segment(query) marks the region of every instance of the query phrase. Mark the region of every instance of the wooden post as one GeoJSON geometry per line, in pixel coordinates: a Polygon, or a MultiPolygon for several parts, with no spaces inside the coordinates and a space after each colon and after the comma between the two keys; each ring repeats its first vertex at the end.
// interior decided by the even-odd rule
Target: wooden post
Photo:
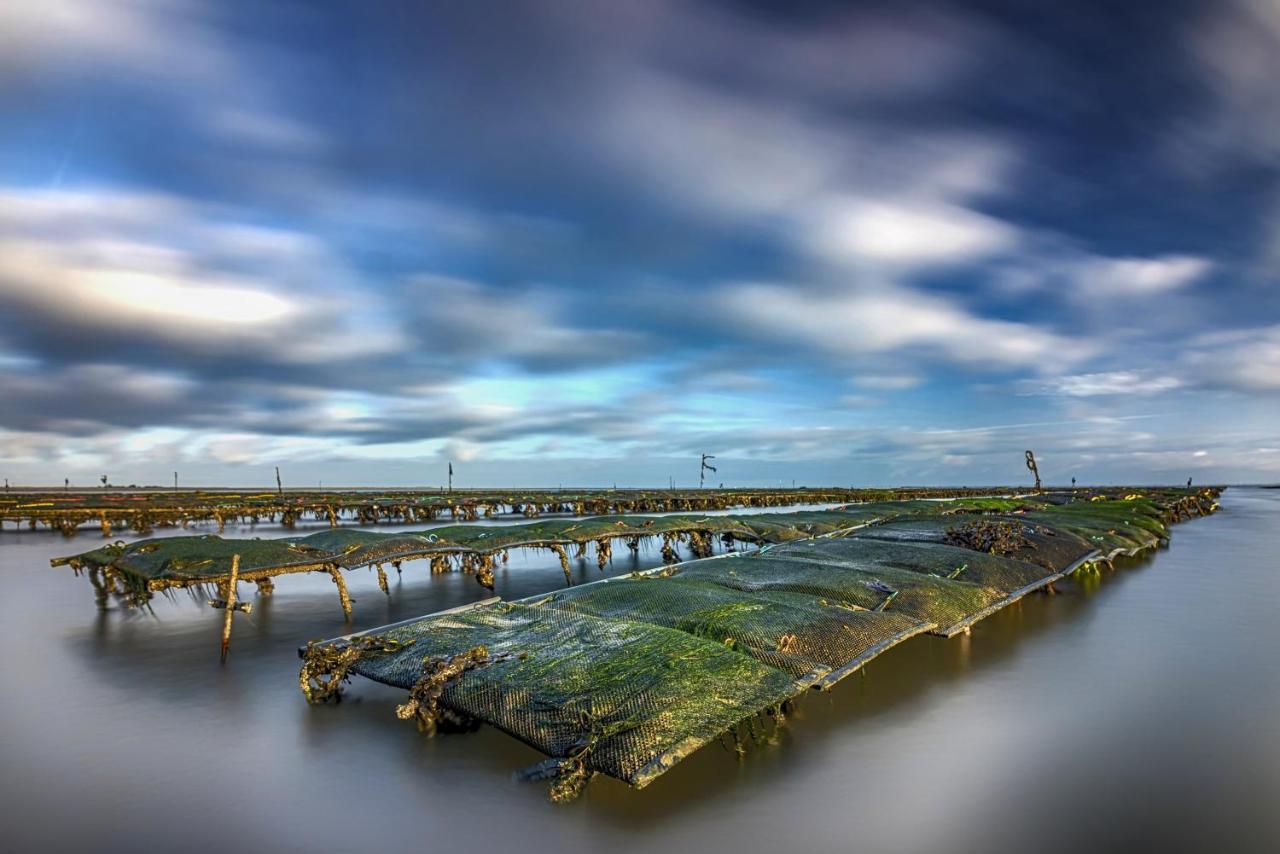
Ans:
{"type": "Polygon", "coordinates": [[[210,600],[207,602],[212,608],[225,610],[220,650],[221,654],[221,660],[225,662],[229,649],[229,642],[234,612],[239,611],[248,614],[252,612],[252,603],[237,601],[237,587],[239,571],[240,557],[237,553],[233,558],[230,577],[227,581],[218,583],[219,592],[223,598],[210,600]]]}
{"type": "Polygon", "coordinates": [[[566,586],[572,586],[572,575],[568,556],[563,547],[557,543],[546,546],[557,555],[566,581],[566,586]]]}
{"type": "Polygon", "coordinates": [[[341,603],[345,617],[349,620],[352,614],[352,609],[351,600],[344,580],[341,575],[340,569],[336,565],[330,564],[328,570],[334,583],[338,589],[341,603]]]}
{"type": "Polygon", "coordinates": [[[237,594],[237,586],[240,560],[240,556],[236,553],[233,557],[231,572],[225,604],[224,624],[221,639],[221,660],[225,662],[229,649],[229,642],[237,594]]]}

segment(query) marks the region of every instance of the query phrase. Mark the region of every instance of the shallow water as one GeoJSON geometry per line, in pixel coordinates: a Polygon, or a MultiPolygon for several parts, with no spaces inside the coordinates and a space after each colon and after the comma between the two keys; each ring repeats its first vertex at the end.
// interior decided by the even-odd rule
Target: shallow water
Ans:
{"type": "MultiPolygon", "coordinates": [[[[372,573],[354,575],[355,620],[346,627],[328,577],[287,576],[236,625],[229,664],[217,663],[219,613],[186,599],[156,601],[155,616],[95,610],[88,582],[47,566],[49,557],[91,548],[96,538],[8,532],[0,535],[0,644],[5,690],[0,705],[0,832],[14,851],[219,851],[489,850],[560,851],[1064,851],[1135,849],[1280,851],[1280,490],[1233,489],[1224,494],[1222,513],[1176,527],[1172,547],[1085,585],[1060,584],[1061,596],[1032,596],[976,626],[971,637],[914,639],[885,655],[831,693],[805,696],[777,745],[756,749],[742,762],[713,744],[643,791],[598,777],[579,802],[564,808],[546,803],[543,786],[515,783],[510,774],[541,756],[495,730],[427,739],[392,715],[402,692],[357,680],[341,705],[308,708],[297,688],[297,644],[460,604],[488,596],[469,576],[429,576],[424,563],[407,563],[389,598],[378,592],[372,573]]],[[[516,556],[498,576],[498,594],[512,598],[558,588],[563,580],[554,558],[516,556]]],[[[657,563],[653,550],[633,562],[623,552],[611,573],[657,563]]],[[[583,581],[600,576],[592,562],[575,568],[583,581]]],[[[285,534],[262,526],[259,537],[285,534]]]]}

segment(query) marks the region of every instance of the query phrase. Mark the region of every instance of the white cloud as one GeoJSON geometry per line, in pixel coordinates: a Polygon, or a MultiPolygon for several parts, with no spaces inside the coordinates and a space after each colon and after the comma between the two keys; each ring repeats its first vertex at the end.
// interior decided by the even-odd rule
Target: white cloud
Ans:
{"type": "Polygon", "coordinates": [[[110,332],[191,352],[251,354],[282,362],[309,363],[398,350],[405,342],[396,325],[379,322],[366,293],[363,306],[350,305],[347,291],[356,278],[343,264],[307,235],[246,225],[226,218],[226,212],[170,197],[109,190],[85,191],[33,190],[0,187],[0,302],[36,320],[83,332],[110,332]],[[289,286],[296,283],[306,286],[304,299],[289,286]]]}
{"type": "Polygon", "coordinates": [[[198,0],[122,0],[106,3],[95,0],[43,0],[32,2],[17,1],[0,4],[0,70],[57,74],[74,73],[89,66],[99,72],[123,70],[149,82],[168,86],[173,80],[220,79],[232,72],[233,64],[221,46],[211,20],[213,10],[198,0]]]}
{"type": "Polygon", "coordinates": [[[881,375],[860,375],[854,378],[853,382],[860,387],[878,390],[905,390],[918,387],[925,381],[919,376],[908,374],[883,374],[881,375]]]}
{"type": "Polygon", "coordinates": [[[804,239],[818,256],[834,262],[866,262],[906,267],[920,267],[969,261],[1013,248],[1017,241],[1017,230],[1001,221],[957,205],[844,198],[827,204],[815,211],[803,230],[804,239]]]}
{"type": "Polygon", "coordinates": [[[969,261],[1013,248],[1019,238],[1016,227],[971,208],[972,199],[1004,190],[1019,155],[1007,142],[995,136],[946,131],[901,133],[870,123],[839,122],[811,115],[790,102],[741,97],[650,72],[635,72],[615,81],[608,98],[583,126],[611,167],[635,177],[642,192],[697,215],[783,232],[801,254],[841,266],[853,263],[888,266],[895,270],[969,261]]]}
{"type": "Polygon", "coordinates": [[[748,283],[727,287],[719,293],[720,311],[750,326],[756,334],[815,348],[838,357],[892,351],[917,351],[962,363],[1000,367],[1044,368],[1087,357],[1088,347],[1026,324],[980,317],[939,296],[896,288],[834,293],[773,284],[748,283]]]}
{"type": "Polygon", "coordinates": [[[240,143],[299,154],[311,154],[323,148],[327,142],[326,136],[315,128],[301,121],[284,116],[275,111],[250,109],[240,105],[227,105],[210,109],[201,114],[200,119],[206,128],[215,135],[240,143]]]}
{"type": "Polygon", "coordinates": [[[1061,376],[1048,379],[1026,382],[1021,385],[1025,393],[1055,395],[1070,397],[1085,397],[1119,395],[1153,395],[1183,387],[1186,383],[1180,378],[1169,375],[1160,375],[1137,371],[1119,370],[1114,371],[1061,376]]]}
{"type": "Polygon", "coordinates": [[[1260,328],[1208,334],[1193,340],[1185,360],[1206,382],[1219,384],[1249,392],[1269,392],[1280,391],[1280,325],[1260,328]]]}
{"type": "Polygon", "coordinates": [[[1074,271],[1073,278],[1080,295],[1088,298],[1127,297],[1145,297],[1162,294],[1185,288],[1210,272],[1213,265],[1208,259],[1189,255],[1168,255],[1154,258],[1094,258],[1081,262],[1074,271]]]}

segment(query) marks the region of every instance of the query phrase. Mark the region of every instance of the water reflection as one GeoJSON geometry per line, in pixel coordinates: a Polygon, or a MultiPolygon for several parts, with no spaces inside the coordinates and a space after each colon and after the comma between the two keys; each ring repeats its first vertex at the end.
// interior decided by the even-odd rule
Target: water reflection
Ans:
{"type": "MultiPolygon", "coordinates": [[[[1179,527],[1172,549],[1060,588],[1058,596],[1035,595],[979,624],[968,638],[919,637],[894,649],[829,693],[807,695],[777,739],[739,762],[731,752],[710,745],[644,791],[597,779],[581,802],[566,809],[546,805],[540,788],[511,782],[510,772],[539,759],[538,753],[493,730],[428,740],[391,714],[402,692],[359,681],[341,705],[309,708],[297,693],[295,648],[304,641],[469,602],[490,595],[466,575],[433,576],[409,563],[385,597],[371,574],[353,574],[354,620],[344,626],[331,580],[323,576],[289,576],[245,618],[238,614],[228,666],[217,663],[218,612],[185,597],[158,602],[154,613],[96,612],[88,584],[46,564],[69,543],[55,535],[0,535],[0,570],[7,586],[0,605],[5,695],[0,702],[0,813],[13,850],[135,851],[141,846],[225,852],[229,843],[248,850],[367,850],[401,846],[529,850],[952,851],[1078,850],[1140,844],[1175,850],[1276,850],[1280,832],[1274,805],[1280,797],[1280,668],[1275,659],[1280,582],[1275,571],[1280,493],[1232,489],[1219,516],[1179,527]]],[[[516,553],[497,576],[498,593],[511,599],[559,588],[564,579],[553,555],[516,553]]],[[[660,561],[655,548],[636,557],[620,552],[608,573],[628,572],[660,561]]],[[[575,560],[576,580],[601,577],[593,561],[575,560]]]]}

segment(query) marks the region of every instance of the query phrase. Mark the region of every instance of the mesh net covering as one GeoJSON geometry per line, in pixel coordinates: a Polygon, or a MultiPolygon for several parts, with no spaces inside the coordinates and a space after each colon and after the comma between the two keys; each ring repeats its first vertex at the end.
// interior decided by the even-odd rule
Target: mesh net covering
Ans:
{"type": "Polygon", "coordinates": [[[492,724],[553,757],[549,775],[582,782],[598,771],[641,787],[693,750],[812,686],[827,687],[890,647],[924,631],[950,635],[1090,558],[1100,559],[1111,543],[1158,543],[1179,513],[1212,510],[1212,496],[1177,494],[1091,500],[992,503],[983,516],[963,504],[932,505],[929,515],[872,513],[872,517],[898,520],[848,532],[848,517],[823,515],[803,523],[841,535],[803,540],[783,538],[755,553],[723,555],[588,584],[514,603],[490,602],[462,611],[443,613],[306,648],[302,681],[310,699],[325,698],[351,673],[411,690],[413,715],[427,706],[492,724]],[[992,538],[974,523],[1001,525],[992,538]]]}
{"type": "Polygon", "coordinates": [[[1103,551],[1110,553],[1122,552],[1131,553],[1156,546],[1169,536],[1169,524],[1190,506],[1198,506],[1194,502],[1189,504],[1185,498],[1170,500],[1172,496],[1151,494],[1145,496],[1119,500],[1087,501],[1041,507],[1022,514],[1025,519],[1076,535],[1103,551]]]}
{"type": "Polygon", "coordinates": [[[943,634],[951,634],[963,627],[970,618],[985,612],[1003,597],[999,590],[966,581],[960,581],[872,562],[864,563],[855,557],[861,546],[856,542],[849,542],[849,558],[838,562],[825,560],[818,556],[798,558],[765,553],[733,558],[691,562],[679,568],[677,576],[708,580],[749,593],[798,593],[816,597],[846,607],[906,615],[943,634]]]}
{"type": "Polygon", "coordinates": [[[830,684],[841,671],[855,668],[894,643],[931,628],[929,623],[911,615],[858,609],[840,602],[808,594],[782,591],[748,592],[733,587],[682,575],[666,576],[649,574],[583,586],[557,593],[538,603],[559,609],[614,619],[643,621],[674,628],[743,652],[802,681],[830,684]]]}
{"type": "Polygon", "coordinates": [[[747,542],[780,542],[835,532],[887,518],[938,512],[950,505],[991,512],[1016,506],[1020,503],[1005,499],[965,499],[956,504],[922,500],[859,504],[835,510],[769,514],[634,516],[601,516],[584,519],[564,519],[503,526],[453,525],[412,532],[385,533],[347,529],[332,529],[300,537],[276,539],[230,539],[212,535],[147,539],[128,544],[122,542],[58,560],[52,563],[105,567],[146,582],[209,583],[227,579],[234,555],[240,555],[240,570],[243,577],[334,566],[352,569],[393,561],[444,555],[491,554],[512,548],[583,544],[605,540],[684,535],[728,536],[747,542]]]}
{"type": "Polygon", "coordinates": [[[871,527],[856,533],[859,539],[914,546],[921,555],[933,553],[942,561],[944,555],[962,555],[976,551],[980,554],[963,558],[969,567],[957,576],[967,580],[990,577],[997,587],[1009,588],[1008,584],[997,582],[994,574],[1006,572],[1028,584],[1034,577],[1044,577],[1058,572],[1094,551],[1095,545],[1076,534],[1021,516],[956,514],[944,517],[906,520],[871,527]],[[988,560],[988,556],[1005,560],[988,560]]]}
{"type": "Polygon", "coordinates": [[[778,706],[802,689],[788,674],[714,642],[672,629],[640,622],[604,619],[564,609],[503,603],[422,620],[386,631],[383,636],[403,646],[398,652],[367,654],[354,664],[352,672],[409,690],[421,679],[423,658],[456,656],[460,651],[484,646],[489,663],[467,671],[446,687],[440,699],[448,708],[490,723],[552,757],[577,757],[587,767],[640,787],[692,751],[765,708],[778,706]]]}

